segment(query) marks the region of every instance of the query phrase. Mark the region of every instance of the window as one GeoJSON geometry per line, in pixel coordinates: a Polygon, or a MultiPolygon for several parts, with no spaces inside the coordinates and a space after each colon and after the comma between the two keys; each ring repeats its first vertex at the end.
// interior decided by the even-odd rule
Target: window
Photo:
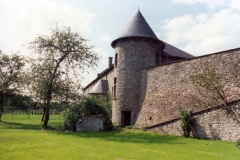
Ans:
{"type": "Polygon", "coordinates": [[[117,67],[118,55],[116,52],[115,57],[115,67],[117,67]]]}
{"type": "Polygon", "coordinates": [[[113,99],[116,99],[116,82],[117,80],[115,76],[114,81],[113,94],[113,99]]]}

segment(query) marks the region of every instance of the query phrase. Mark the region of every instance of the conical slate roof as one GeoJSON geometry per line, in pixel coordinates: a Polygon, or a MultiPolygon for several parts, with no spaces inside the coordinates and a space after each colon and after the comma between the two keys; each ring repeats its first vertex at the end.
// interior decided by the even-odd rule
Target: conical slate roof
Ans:
{"type": "Polygon", "coordinates": [[[122,38],[133,37],[146,37],[154,39],[159,41],[159,40],[151,28],[146,21],[142,15],[139,10],[138,11],[131,21],[129,22],[127,26],[123,31],[118,38],[111,43],[112,47],[113,47],[116,41],[122,38]]]}

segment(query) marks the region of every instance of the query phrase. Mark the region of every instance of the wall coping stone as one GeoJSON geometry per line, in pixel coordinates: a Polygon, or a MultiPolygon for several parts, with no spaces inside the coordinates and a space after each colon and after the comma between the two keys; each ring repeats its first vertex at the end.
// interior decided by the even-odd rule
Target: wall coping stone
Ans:
{"type": "Polygon", "coordinates": [[[195,59],[199,59],[201,58],[210,56],[224,53],[229,54],[228,52],[231,52],[239,50],[240,52],[240,48],[233,48],[235,49],[231,49],[223,51],[212,53],[196,57],[185,59],[181,60],[168,63],[166,63],[155,66],[144,68],[140,69],[142,70],[146,70],[159,67],[169,65],[176,63],[184,62],[186,61],[190,61],[195,59]]]}

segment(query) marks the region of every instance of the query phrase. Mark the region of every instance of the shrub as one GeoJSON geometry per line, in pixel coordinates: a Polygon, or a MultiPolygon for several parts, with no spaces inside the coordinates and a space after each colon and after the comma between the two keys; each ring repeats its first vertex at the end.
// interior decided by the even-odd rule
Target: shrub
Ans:
{"type": "Polygon", "coordinates": [[[139,130],[139,127],[138,127],[134,125],[130,125],[132,126],[127,126],[124,128],[129,129],[139,130]]]}
{"type": "Polygon", "coordinates": [[[71,104],[63,113],[64,120],[61,126],[61,130],[69,130],[76,131],[76,124],[81,117],[89,117],[92,115],[97,115],[102,114],[105,118],[105,125],[108,124],[112,124],[111,121],[111,102],[108,102],[112,100],[111,99],[107,97],[99,96],[101,97],[84,97],[81,101],[71,104]]]}
{"type": "Polygon", "coordinates": [[[192,109],[188,111],[183,109],[180,105],[179,107],[180,119],[181,127],[183,132],[183,136],[185,137],[189,137],[190,136],[190,132],[193,131],[192,124],[193,120],[192,113],[192,109]]]}
{"type": "Polygon", "coordinates": [[[63,130],[69,130],[76,131],[76,124],[79,118],[79,114],[78,116],[79,110],[79,105],[81,104],[75,103],[71,105],[70,104],[70,108],[69,106],[66,110],[65,109],[62,113],[64,119],[60,129],[63,130]]]}
{"type": "Polygon", "coordinates": [[[118,124],[113,124],[113,126],[112,130],[115,131],[122,131],[124,129],[118,124]]]}
{"type": "Polygon", "coordinates": [[[238,141],[236,142],[236,146],[239,150],[240,148],[240,139],[238,139],[238,141]]]}

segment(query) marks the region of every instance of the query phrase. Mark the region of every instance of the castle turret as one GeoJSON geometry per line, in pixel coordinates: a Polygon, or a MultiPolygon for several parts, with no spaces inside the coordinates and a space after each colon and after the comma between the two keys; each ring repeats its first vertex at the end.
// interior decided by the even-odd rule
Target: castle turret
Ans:
{"type": "Polygon", "coordinates": [[[136,14],[119,37],[115,40],[111,44],[115,51],[115,61],[114,66],[115,78],[112,80],[114,84],[113,91],[113,111],[112,118],[113,122],[122,125],[120,126],[134,125],[137,117],[137,115],[141,108],[139,102],[141,87],[141,69],[144,68],[154,66],[160,62],[159,56],[164,48],[164,43],[158,39],[140,12],[139,10],[136,14]]]}

